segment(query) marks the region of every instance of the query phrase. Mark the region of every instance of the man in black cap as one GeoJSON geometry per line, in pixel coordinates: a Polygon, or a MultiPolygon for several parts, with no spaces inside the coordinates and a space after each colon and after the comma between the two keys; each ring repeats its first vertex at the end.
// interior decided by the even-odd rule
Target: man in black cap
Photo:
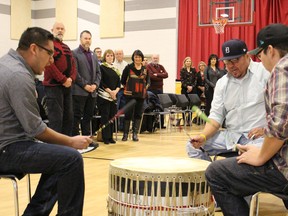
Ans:
{"type": "Polygon", "coordinates": [[[264,142],[261,148],[250,145],[243,146],[238,144],[237,147],[242,154],[237,157],[213,162],[206,171],[206,178],[218,205],[220,206],[225,216],[234,215],[249,215],[249,205],[244,201],[244,196],[251,195],[260,191],[274,194],[282,198],[287,209],[288,209],[288,130],[288,54],[288,26],[280,24],[271,24],[261,30],[257,36],[257,41],[258,47],[254,50],[250,51],[249,54],[255,55],[260,59],[267,70],[271,72],[271,76],[267,83],[265,94],[265,104],[267,113],[266,115],[267,125],[264,130],[265,135],[264,142]]]}
{"type": "Polygon", "coordinates": [[[266,124],[265,116],[264,95],[264,89],[267,81],[270,75],[264,68],[262,64],[252,61],[247,53],[248,49],[244,41],[236,39],[232,39],[224,43],[222,47],[223,57],[221,58],[226,66],[228,73],[218,80],[214,92],[211,110],[209,117],[211,124],[206,124],[201,134],[192,137],[192,141],[188,141],[186,148],[189,157],[211,160],[209,156],[228,151],[235,151],[235,144],[238,143],[244,145],[248,143],[252,143],[259,146],[263,144],[263,129],[266,124]],[[226,130],[219,130],[225,120],[226,126],[226,130]]]}

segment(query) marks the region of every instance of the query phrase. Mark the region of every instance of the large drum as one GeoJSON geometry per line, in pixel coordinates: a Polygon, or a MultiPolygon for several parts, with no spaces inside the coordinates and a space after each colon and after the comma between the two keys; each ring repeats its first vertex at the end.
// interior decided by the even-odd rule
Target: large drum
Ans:
{"type": "Polygon", "coordinates": [[[214,215],[214,204],[210,190],[205,179],[205,171],[210,162],[198,159],[169,157],[140,157],[135,158],[126,158],[114,160],[110,163],[109,178],[109,185],[108,208],[109,215],[118,216],[169,216],[214,215]]]}

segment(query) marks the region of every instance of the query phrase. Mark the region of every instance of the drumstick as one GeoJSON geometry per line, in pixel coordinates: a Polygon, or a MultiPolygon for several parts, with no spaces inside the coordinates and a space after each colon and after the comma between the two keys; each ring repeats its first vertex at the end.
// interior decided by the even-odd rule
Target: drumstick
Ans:
{"type": "MultiPolygon", "coordinates": [[[[181,130],[183,130],[189,138],[190,140],[190,142],[195,140],[193,139],[192,139],[189,133],[179,124],[179,129],[181,133],[181,130]]],[[[209,153],[208,155],[208,152],[205,151],[203,147],[199,147],[200,150],[208,157],[211,162],[212,162],[212,158],[211,160],[209,153]]],[[[170,117],[170,122],[172,120],[173,121],[176,119],[172,117],[170,117]]]]}
{"type": "Polygon", "coordinates": [[[207,123],[208,123],[214,127],[214,128],[218,129],[219,128],[215,125],[213,123],[207,116],[205,113],[200,110],[200,108],[194,105],[193,107],[192,105],[192,111],[196,113],[196,115],[207,123]]]}
{"type": "MultiPolygon", "coordinates": [[[[102,130],[110,124],[112,124],[116,118],[130,110],[132,107],[133,106],[135,105],[136,101],[137,100],[133,99],[130,101],[121,109],[105,124],[101,126],[100,127],[95,133],[102,131],[102,130]]],[[[78,151],[82,154],[85,153],[89,151],[91,151],[99,147],[99,144],[96,143],[92,141],[87,148],[88,149],[80,150],[78,151]]],[[[90,139],[92,136],[91,134],[91,136],[90,139]]]]}
{"type": "Polygon", "coordinates": [[[115,117],[113,117],[105,124],[101,126],[100,127],[96,132],[102,131],[102,130],[110,124],[112,124],[116,118],[117,118],[121,115],[128,112],[131,108],[135,105],[136,101],[137,100],[133,99],[131,100],[122,108],[113,116],[115,117]]]}

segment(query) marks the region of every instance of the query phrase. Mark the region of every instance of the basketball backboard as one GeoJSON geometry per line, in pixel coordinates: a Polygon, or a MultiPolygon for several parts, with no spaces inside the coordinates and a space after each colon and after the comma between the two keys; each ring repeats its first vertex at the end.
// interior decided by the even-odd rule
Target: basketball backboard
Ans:
{"type": "Polygon", "coordinates": [[[223,18],[223,17],[228,19],[228,24],[230,25],[253,24],[254,0],[198,0],[198,26],[212,26],[213,24],[212,20],[215,19],[223,18]]]}

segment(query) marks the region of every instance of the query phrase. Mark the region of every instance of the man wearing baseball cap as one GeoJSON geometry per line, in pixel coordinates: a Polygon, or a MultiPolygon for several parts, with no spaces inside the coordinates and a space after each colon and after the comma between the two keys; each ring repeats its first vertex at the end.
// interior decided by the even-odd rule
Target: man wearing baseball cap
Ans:
{"type": "Polygon", "coordinates": [[[213,163],[206,169],[206,178],[214,196],[217,202],[220,206],[225,216],[232,215],[249,215],[249,207],[243,197],[261,191],[271,193],[282,198],[288,210],[288,113],[288,26],[281,24],[271,24],[260,30],[257,36],[257,48],[248,53],[256,55],[260,59],[267,70],[271,72],[271,76],[268,81],[265,92],[265,100],[267,125],[264,130],[265,136],[263,144],[261,148],[251,145],[236,145],[241,153],[237,158],[231,158],[213,163]]]}
{"type": "Polygon", "coordinates": [[[223,57],[219,59],[225,63],[228,73],[218,80],[214,92],[211,110],[209,117],[211,124],[206,124],[201,134],[192,137],[192,141],[187,141],[186,150],[189,157],[210,160],[210,156],[229,151],[235,151],[235,144],[238,143],[244,145],[248,143],[252,143],[259,146],[263,144],[263,129],[266,124],[265,116],[264,93],[265,86],[270,74],[265,69],[261,63],[252,61],[250,57],[247,53],[248,50],[245,42],[238,39],[233,39],[225,42],[222,46],[223,57]],[[226,126],[226,130],[219,130],[225,120],[226,126]]]}

